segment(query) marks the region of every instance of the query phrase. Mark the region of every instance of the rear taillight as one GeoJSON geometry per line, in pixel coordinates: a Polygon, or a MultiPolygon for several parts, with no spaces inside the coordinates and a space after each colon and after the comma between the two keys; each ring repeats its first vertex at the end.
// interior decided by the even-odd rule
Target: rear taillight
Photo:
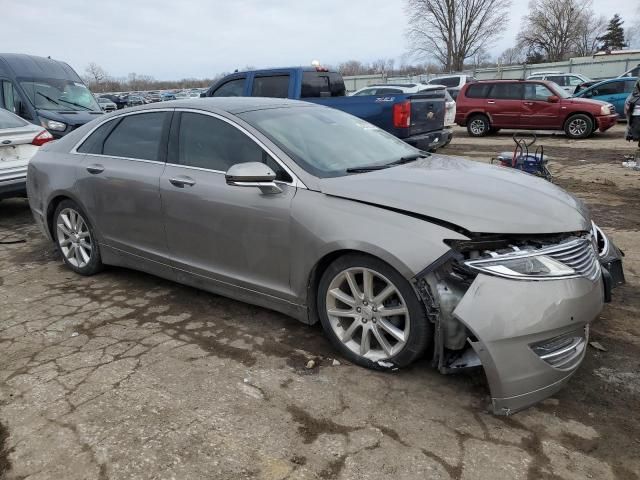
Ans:
{"type": "Polygon", "coordinates": [[[411,118],[411,105],[409,101],[398,103],[393,105],[393,123],[395,128],[407,128],[410,126],[411,118]]]}
{"type": "Polygon", "coordinates": [[[44,130],[36,136],[32,141],[32,145],[39,146],[41,146],[46,143],[50,141],[54,140],[54,137],[46,130],[44,130]]]}

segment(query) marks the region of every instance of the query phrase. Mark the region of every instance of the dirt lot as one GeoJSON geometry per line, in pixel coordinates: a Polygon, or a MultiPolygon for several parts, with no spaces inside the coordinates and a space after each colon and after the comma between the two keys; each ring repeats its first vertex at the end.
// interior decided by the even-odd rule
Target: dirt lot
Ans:
{"type": "MultiPolygon", "coordinates": [[[[620,288],[593,327],[593,336],[607,351],[590,348],[584,365],[566,388],[543,404],[505,419],[487,414],[487,387],[482,373],[443,377],[429,368],[427,360],[397,373],[370,372],[335,358],[319,327],[307,327],[281,315],[134,272],[112,268],[95,277],[82,278],[65,269],[53,249],[33,226],[25,200],[0,202],[0,478],[13,479],[299,479],[448,479],[640,478],[640,207],[640,173],[621,168],[622,154],[633,150],[621,140],[622,127],[579,143],[560,137],[543,137],[557,182],[587,201],[597,221],[626,253],[627,286],[620,288]],[[316,362],[312,369],[304,368],[310,358],[316,362]]],[[[498,151],[512,148],[509,133],[476,141],[460,130],[447,152],[486,161],[498,151]]]]}

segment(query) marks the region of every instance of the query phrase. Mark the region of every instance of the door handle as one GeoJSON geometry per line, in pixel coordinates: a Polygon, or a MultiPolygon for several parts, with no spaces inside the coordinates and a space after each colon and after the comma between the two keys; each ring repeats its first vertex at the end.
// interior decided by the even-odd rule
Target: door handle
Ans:
{"type": "Polygon", "coordinates": [[[103,172],[104,170],[104,166],[99,164],[94,164],[87,166],[86,169],[89,173],[94,174],[99,174],[103,172]]]}
{"type": "Polygon", "coordinates": [[[495,104],[495,101],[490,100],[486,102],[489,104],[495,104]]]}
{"type": "Polygon", "coordinates": [[[186,186],[191,186],[195,185],[196,181],[191,178],[186,176],[177,176],[179,177],[170,178],[169,181],[171,184],[179,188],[183,188],[186,186]]]}
{"type": "Polygon", "coordinates": [[[523,102],[524,105],[531,106],[535,103],[532,102],[523,102]]]}

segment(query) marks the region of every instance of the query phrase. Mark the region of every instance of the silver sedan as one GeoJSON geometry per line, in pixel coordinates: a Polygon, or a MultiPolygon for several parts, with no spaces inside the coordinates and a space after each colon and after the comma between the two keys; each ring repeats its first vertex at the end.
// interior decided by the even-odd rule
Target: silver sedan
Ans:
{"type": "Polygon", "coordinates": [[[110,114],[79,129],[41,151],[30,164],[28,182],[30,204],[37,223],[59,249],[68,268],[82,275],[96,274],[105,264],[129,267],[285,313],[309,324],[320,321],[329,340],[344,357],[361,366],[380,369],[404,367],[428,352],[440,372],[449,373],[482,366],[487,376],[495,413],[509,414],[553,394],[570,378],[584,358],[590,322],[597,317],[614,286],[624,281],[619,251],[593,223],[582,203],[560,188],[522,172],[419,151],[378,128],[346,113],[308,103],[276,99],[212,98],[148,105],[110,114]]]}

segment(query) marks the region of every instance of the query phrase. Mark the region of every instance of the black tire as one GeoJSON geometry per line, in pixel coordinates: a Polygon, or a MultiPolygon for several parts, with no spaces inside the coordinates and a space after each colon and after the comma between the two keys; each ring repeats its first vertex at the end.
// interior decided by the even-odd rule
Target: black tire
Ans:
{"type": "Polygon", "coordinates": [[[564,128],[566,134],[569,138],[576,139],[582,139],[587,138],[593,134],[595,129],[595,126],[592,118],[584,114],[573,114],[566,120],[564,128]]]}
{"type": "MultiPolygon", "coordinates": [[[[103,268],[100,251],[93,228],[87,216],[78,204],[71,200],[67,199],[59,203],[55,210],[53,218],[52,231],[56,247],[61,255],[66,266],[78,274],[85,276],[93,275],[101,271],[103,268]],[[63,247],[61,244],[59,221],[66,227],[60,214],[69,212],[70,211],[76,212],[86,227],[86,230],[82,228],[78,229],[88,232],[88,237],[81,239],[84,240],[83,245],[87,244],[91,245],[89,259],[86,263],[73,264],[78,259],[70,259],[64,249],[69,247],[63,247]]],[[[83,251],[87,253],[87,249],[83,247],[83,251]]],[[[76,241],[80,244],[80,239],[76,241]]]]}
{"type": "MultiPolygon", "coordinates": [[[[373,369],[384,369],[407,366],[422,356],[433,341],[433,327],[427,317],[425,307],[408,281],[392,267],[379,259],[363,254],[349,254],[335,260],[325,271],[320,280],[317,293],[317,302],[318,314],[325,332],[333,346],[345,357],[350,361],[358,365],[373,369]],[[339,338],[332,324],[327,311],[327,297],[330,284],[347,269],[368,269],[380,275],[393,284],[404,300],[404,306],[408,312],[409,332],[403,346],[396,345],[399,350],[386,358],[377,360],[368,358],[353,351],[339,338]]],[[[384,334],[386,340],[396,340],[381,328],[382,320],[379,316],[376,320],[375,315],[383,315],[374,308],[371,321],[369,328],[378,328],[378,332],[384,334]],[[379,324],[374,326],[377,319],[379,324]]],[[[358,345],[361,341],[364,327],[360,324],[355,331],[360,333],[360,340],[353,340],[358,345]]],[[[378,345],[381,352],[382,346],[371,332],[372,345],[378,345]]],[[[374,298],[385,287],[378,285],[378,290],[372,289],[374,298]]],[[[384,319],[391,322],[397,321],[398,317],[391,316],[384,319]]],[[[402,321],[402,328],[407,329],[405,316],[402,321]]],[[[362,319],[354,318],[352,322],[365,323],[362,319]]],[[[403,305],[385,305],[385,308],[392,308],[403,305]]],[[[345,330],[349,328],[351,324],[347,323],[345,330]]],[[[383,280],[376,277],[376,281],[383,280]]],[[[393,294],[390,298],[393,303],[393,294]]]]}
{"type": "Polygon", "coordinates": [[[491,131],[491,127],[489,119],[486,115],[482,114],[474,114],[468,119],[467,124],[467,130],[470,136],[475,137],[480,137],[485,136],[491,131]]]}

